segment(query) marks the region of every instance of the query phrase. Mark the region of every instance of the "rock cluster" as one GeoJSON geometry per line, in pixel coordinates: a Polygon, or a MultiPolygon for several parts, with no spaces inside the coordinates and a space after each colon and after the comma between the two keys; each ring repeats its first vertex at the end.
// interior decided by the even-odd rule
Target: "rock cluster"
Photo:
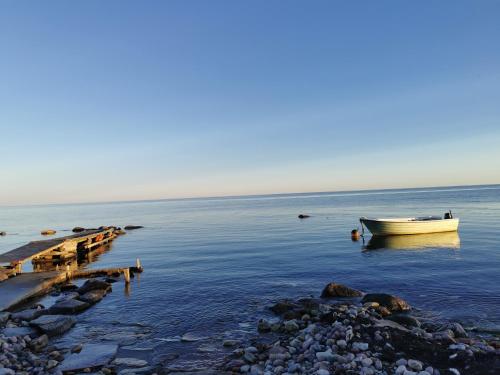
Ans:
{"type": "MultiPolygon", "coordinates": [[[[250,346],[238,347],[226,360],[221,370],[233,373],[246,373],[254,375],[269,375],[314,374],[319,375],[350,374],[373,375],[378,374],[417,375],[474,374],[499,374],[500,344],[467,338],[467,333],[460,324],[454,323],[441,327],[425,324],[408,314],[410,306],[400,298],[384,294],[367,294],[363,300],[339,301],[313,299],[287,300],[276,303],[271,309],[279,318],[259,320],[257,328],[261,336],[253,341],[250,346]]],[[[328,284],[325,291],[349,291],[346,287],[328,284]]]]}
{"type": "Polygon", "coordinates": [[[117,351],[117,345],[93,344],[80,345],[71,349],[57,349],[50,344],[51,337],[62,335],[76,324],[76,318],[71,315],[81,311],[81,304],[85,304],[85,308],[101,300],[111,289],[111,284],[98,279],[89,279],[79,288],[71,284],[61,286],[58,290],[64,290],[65,294],[58,299],[54,305],[47,309],[38,304],[33,308],[14,313],[0,312],[0,375],[61,374],[79,370],[89,372],[93,369],[100,369],[100,374],[133,373],[129,371],[131,367],[139,373],[152,373],[153,368],[146,365],[145,361],[133,358],[115,358],[117,351]]]}

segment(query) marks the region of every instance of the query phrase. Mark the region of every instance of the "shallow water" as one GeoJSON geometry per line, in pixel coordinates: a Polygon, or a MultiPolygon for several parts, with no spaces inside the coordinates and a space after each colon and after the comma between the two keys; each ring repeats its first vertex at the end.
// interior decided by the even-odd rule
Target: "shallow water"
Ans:
{"type": "Polygon", "coordinates": [[[343,193],[304,194],[274,196],[46,206],[4,207],[0,209],[0,226],[10,234],[0,238],[0,253],[37,238],[41,229],[50,228],[58,230],[58,235],[75,226],[123,225],[130,224],[145,225],[144,229],[129,232],[115,241],[109,250],[88,267],[129,266],[139,257],[146,271],[126,291],[122,282],[115,284],[113,293],[97,305],[79,316],[80,323],[64,340],[69,341],[93,340],[107,334],[110,341],[128,338],[128,344],[160,359],[169,359],[169,353],[181,354],[173,363],[180,366],[186,361],[202,364],[222,354],[221,340],[226,337],[248,337],[255,333],[255,320],[266,312],[266,305],[280,297],[317,296],[326,283],[334,280],[365,291],[394,293],[406,299],[414,306],[437,318],[457,319],[466,325],[500,329],[500,185],[487,187],[420,189],[343,193]],[[349,231],[359,225],[359,216],[408,216],[441,215],[450,208],[461,220],[459,235],[433,236],[408,240],[397,238],[387,242],[351,242],[349,231]],[[178,337],[190,332],[204,339],[191,343],[179,342],[178,337]],[[311,218],[303,220],[296,219],[299,213],[312,214],[311,218]]]}

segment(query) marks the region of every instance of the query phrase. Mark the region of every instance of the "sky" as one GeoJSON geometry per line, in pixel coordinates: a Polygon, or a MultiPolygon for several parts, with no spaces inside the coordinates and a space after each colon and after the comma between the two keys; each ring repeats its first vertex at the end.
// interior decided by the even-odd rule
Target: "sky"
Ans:
{"type": "Polygon", "coordinates": [[[500,183],[500,2],[496,1],[214,1],[27,1],[7,0],[0,2],[0,204],[63,203],[277,193],[500,183]]]}

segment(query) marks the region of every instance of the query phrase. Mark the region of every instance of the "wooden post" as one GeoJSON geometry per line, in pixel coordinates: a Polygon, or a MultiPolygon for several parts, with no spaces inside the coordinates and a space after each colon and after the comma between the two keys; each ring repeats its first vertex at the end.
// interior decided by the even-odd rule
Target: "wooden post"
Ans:
{"type": "Polygon", "coordinates": [[[55,270],[58,271],[59,271],[59,264],[56,264],[56,266],[55,270]]]}
{"type": "Polygon", "coordinates": [[[66,265],[66,279],[69,281],[71,278],[71,274],[70,265],[68,265],[70,264],[66,265]]]}
{"type": "Polygon", "coordinates": [[[129,268],[125,268],[123,271],[125,283],[128,284],[130,283],[130,272],[129,268]]]}
{"type": "Polygon", "coordinates": [[[18,274],[22,273],[22,262],[18,262],[16,265],[16,273],[20,273],[18,274]]]}
{"type": "Polygon", "coordinates": [[[141,263],[139,258],[137,258],[136,261],[136,268],[138,269],[142,269],[141,263]]]}

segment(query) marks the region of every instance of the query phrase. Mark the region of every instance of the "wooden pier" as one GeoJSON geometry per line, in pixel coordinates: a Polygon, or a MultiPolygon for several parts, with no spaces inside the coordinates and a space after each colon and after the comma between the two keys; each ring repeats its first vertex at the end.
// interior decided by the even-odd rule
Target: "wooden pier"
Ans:
{"type": "Polygon", "coordinates": [[[107,244],[117,237],[121,232],[117,231],[115,227],[105,227],[98,229],[86,230],[80,233],[64,237],[38,241],[34,241],[3,254],[0,254],[0,264],[7,263],[8,267],[0,267],[0,281],[13,276],[22,272],[22,264],[29,260],[35,265],[44,263],[55,264],[64,263],[89,254],[96,248],[100,247],[107,244]]]}

